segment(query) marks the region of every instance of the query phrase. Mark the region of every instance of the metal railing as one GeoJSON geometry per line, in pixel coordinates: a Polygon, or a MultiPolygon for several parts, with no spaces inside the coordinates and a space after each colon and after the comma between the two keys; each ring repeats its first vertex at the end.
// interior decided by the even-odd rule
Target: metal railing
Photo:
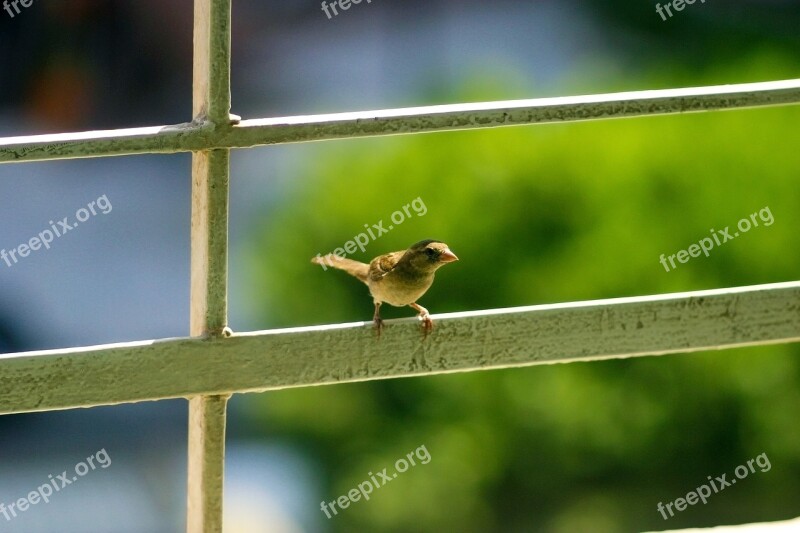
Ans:
{"type": "Polygon", "coordinates": [[[233,334],[227,324],[227,240],[230,149],[261,145],[417,133],[694,112],[800,103],[800,80],[599,95],[481,103],[241,121],[230,113],[231,0],[195,0],[193,122],[178,125],[0,139],[0,163],[192,151],[191,309],[190,337],[56,350],[0,355],[0,414],[74,408],[181,397],[189,398],[189,454],[187,532],[221,532],[226,403],[231,393],[564,362],[663,354],[800,341],[800,282],[641,297],[438,315],[436,334],[421,342],[416,319],[400,319],[378,348],[369,323],[356,323],[233,334]]]}

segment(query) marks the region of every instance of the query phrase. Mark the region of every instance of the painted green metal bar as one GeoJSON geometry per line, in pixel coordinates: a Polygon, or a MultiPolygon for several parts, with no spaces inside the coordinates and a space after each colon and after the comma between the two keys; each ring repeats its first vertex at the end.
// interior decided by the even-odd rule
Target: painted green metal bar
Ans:
{"type": "Polygon", "coordinates": [[[435,329],[424,341],[417,319],[389,320],[379,342],[375,337],[371,322],[316,326],[237,334],[228,337],[161,340],[72,349],[0,355],[0,414],[74,408],[210,394],[262,391],[298,387],[568,362],[693,352],[800,341],[800,282],[784,283],[671,294],[434,315],[435,329]]]}
{"type": "Polygon", "coordinates": [[[399,109],[246,120],[237,124],[226,122],[220,114],[208,123],[201,116],[192,123],[167,126],[20,137],[0,138],[0,163],[8,163],[152,153],[171,153],[222,148],[235,148],[326,140],[461,130],[560,122],[569,122],[787,105],[800,104],[800,79],[731,85],[508,101],[445,105],[399,109]]]}
{"type": "MultiPolygon", "coordinates": [[[[191,282],[190,336],[204,338],[219,338],[226,335],[227,319],[227,284],[230,150],[215,148],[192,152],[191,282]]],[[[226,411],[229,394],[191,396],[189,400],[188,441],[187,533],[221,533],[223,525],[223,501],[226,411]]],[[[193,116],[195,123],[211,124],[216,128],[229,128],[231,99],[230,88],[231,0],[194,0],[193,116]]]]}

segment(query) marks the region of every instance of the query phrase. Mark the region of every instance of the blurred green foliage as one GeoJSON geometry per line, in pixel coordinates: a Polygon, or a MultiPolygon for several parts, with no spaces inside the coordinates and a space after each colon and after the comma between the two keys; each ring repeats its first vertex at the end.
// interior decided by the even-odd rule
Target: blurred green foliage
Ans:
{"type": "MultiPolygon", "coordinates": [[[[428,237],[446,241],[462,260],[439,271],[435,285],[420,302],[434,313],[726,287],[797,279],[800,211],[799,107],[777,108],[362,140],[302,146],[308,169],[257,232],[248,259],[266,327],[370,320],[373,307],[365,286],[344,274],[309,264],[310,257],[340,247],[370,223],[387,222],[392,213],[419,196],[429,211],[423,216],[413,216],[353,256],[362,261],[428,237]],[[774,225],[757,228],[667,273],[658,259],[766,207],[774,214],[774,225]]],[[[326,474],[320,497],[330,501],[422,444],[433,457],[328,521],[318,509],[321,527],[336,531],[405,532],[462,531],[614,532],[774,520],[796,516],[800,491],[800,350],[796,344],[696,354],[550,366],[293,390],[250,397],[243,405],[254,432],[299,446],[326,474]],[[761,472],[664,522],[655,505],[684,496],[711,476],[721,475],[761,453],[767,453],[773,469],[761,472]]],[[[760,80],[797,67],[775,55],[763,53],[706,76],[737,82],[760,80]]],[[[386,307],[385,318],[413,316],[413,310],[386,307]]],[[[492,99],[466,91],[452,100],[492,99]]],[[[632,87],[660,86],[655,78],[632,87]]]]}
{"type": "Polygon", "coordinates": [[[685,3],[681,10],[672,10],[672,16],[664,20],[655,10],[657,4],[663,6],[673,2],[665,0],[632,3],[625,0],[585,0],[584,4],[607,26],[613,28],[610,37],[618,47],[624,49],[628,57],[669,69],[677,66],[697,72],[704,72],[715,65],[739,62],[740,58],[762,47],[779,48],[786,53],[796,55],[800,52],[800,9],[797,2],[789,0],[778,0],[767,2],[760,0],[730,0],[724,3],[699,0],[685,3]]]}

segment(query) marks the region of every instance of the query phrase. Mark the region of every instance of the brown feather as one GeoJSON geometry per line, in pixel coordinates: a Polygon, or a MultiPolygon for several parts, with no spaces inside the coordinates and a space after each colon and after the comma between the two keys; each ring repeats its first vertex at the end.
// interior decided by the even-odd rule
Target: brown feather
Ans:
{"type": "Polygon", "coordinates": [[[399,251],[382,255],[372,260],[369,265],[369,272],[368,277],[370,281],[377,281],[381,279],[395,268],[405,253],[405,251],[399,251]]]}
{"type": "Polygon", "coordinates": [[[311,262],[319,265],[337,268],[350,274],[365,283],[367,282],[370,266],[364,263],[349,259],[340,257],[333,254],[328,254],[323,257],[315,257],[311,259],[311,262]]]}

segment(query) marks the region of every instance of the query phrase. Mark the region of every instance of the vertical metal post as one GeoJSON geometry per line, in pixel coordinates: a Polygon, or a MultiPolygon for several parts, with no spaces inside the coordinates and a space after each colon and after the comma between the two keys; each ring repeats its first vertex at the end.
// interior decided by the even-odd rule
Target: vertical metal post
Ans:
{"type": "MultiPolygon", "coordinates": [[[[216,149],[192,153],[191,283],[191,302],[190,335],[195,336],[222,336],[227,325],[227,288],[229,149],[216,149]]],[[[216,533],[222,531],[226,407],[228,396],[202,396],[189,399],[187,533],[216,533]]],[[[231,0],[195,0],[194,37],[193,120],[213,122],[217,128],[229,127],[230,98],[230,36],[231,0]]]]}

